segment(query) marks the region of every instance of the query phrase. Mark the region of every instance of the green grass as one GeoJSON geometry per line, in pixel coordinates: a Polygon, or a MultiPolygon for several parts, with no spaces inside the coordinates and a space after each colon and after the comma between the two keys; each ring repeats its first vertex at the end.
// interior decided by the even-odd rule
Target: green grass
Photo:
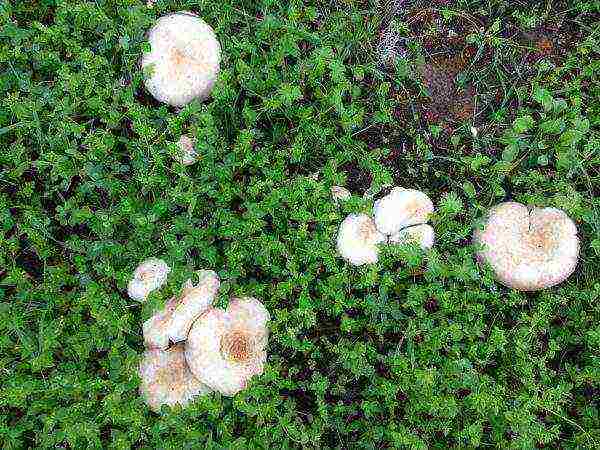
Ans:
{"type": "Polygon", "coordinates": [[[3,448],[452,448],[598,448],[600,444],[600,38],[597,1],[541,2],[477,0],[427,2],[437,20],[425,21],[423,11],[355,0],[318,2],[159,0],[152,10],[139,0],[0,0],[0,431],[3,448]],[[214,268],[223,280],[219,305],[236,293],[261,297],[271,314],[268,366],[249,388],[232,399],[213,394],[190,405],[153,414],[138,395],[137,365],[143,348],[141,326],[155,305],[166,300],[196,268],[214,268]],[[504,288],[474,262],[470,235],[487,208],[507,199],[564,209],[578,224],[582,240],[581,264],[568,281],[552,289],[529,295],[504,288]],[[192,104],[179,111],[155,103],[144,90],[138,65],[146,31],[161,14],[184,9],[196,11],[215,28],[223,48],[222,74],[209,102],[192,104]],[[335,234],[346,213],[369,210],[372,199],[362,196],[393,184],[425,190],[436,203],[436,248],[426,256],[400,248],[386,250],[378,265],[353,269],[335,255],[335,234]],[[149,256],[163,257],[173,268],[168,284],[143,307],[126,297],[126,284],[138,262],[149,256]],[[173,144],[185,130],[193,130],[202,148],[201,161],[185,168],[172,161],[173,144]],[[395,60],[382,64],[378,39],[390,26],[398,36],[395,60]],[[356,195],[338,208],[329,198],[331,185],[346,185],[356,195]],[[435,52],[454,58],[466,49],[473,53],[456,61],[458,72],[439,67],[435,52]],[[422,70],[433,70],[445,91],[428,82],[422,70]],[[465,101],[460,121],[450,111],[461,97],[465,101]],[[451,28],[461,39],[449,46],[444,37],[451,28]]]}

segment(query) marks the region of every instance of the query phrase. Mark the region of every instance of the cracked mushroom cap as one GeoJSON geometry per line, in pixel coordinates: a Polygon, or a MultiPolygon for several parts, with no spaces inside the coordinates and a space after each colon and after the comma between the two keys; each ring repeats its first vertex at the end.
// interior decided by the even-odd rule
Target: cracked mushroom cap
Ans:
{"type": "Polygon", "coordinates": [[[162,311],[157,312],[143,324],[143,332],[145,343],[148,348],[166,349],[170,342],[180,342],[185,340],[194,320],[208,309],[212,304],[220,286],[218,275],[214,271],[202,270],[197,272],[199,281],[195,286],[190,279],[185,284],[180,295],[169,300],[162,311]]]}
{"type": "Polygon", "coordinates": [[[128,294],[130,298],[140,301],[145,301],[148,295],[153,291],[161,287],[166,281],[171,270],[165,262],[161,259],[153,258],[149,258],[141,263],[134,272],[133,278],[128,285],[128,294]]]}
{"type": "Polygon", "coordinates": [[[382,233],[388,235],[392,235],[399,232],[403,228],[426,223],[430,215],[434,210],[434,206],[430,198],[424,193],[417,190],[396,187],[391,190],[389,194],[374,203],[374,218],[377,229],[382,233]]]}
{"type": "Polygon", "coordinates": [[[474,241],[484,247],[477,255],[479,260],[490,265],[498,281],[506,286],[522,291],[533,291],[555,286],[569,277],[576,268],[579,254],[579,242],[576,226],[564,211],[554,208],[534,208],[530,210],[524,205],[516,202],[505,202],[491,209],[483,230],[477,230],[474,234],[474,241]]]}
{"type": "Polygon", "coordinates": [[[141,379],[140,392],[148,406],[157,413],[163,405],[173,406],[177,404],[185,406],[197,396],[209,393],[210,389],[193,376],[186,362],[183,345],[179,344],[167,350],[154,349],[145,351],[139,367],[139,375],[141,379]]]}
{"type": "Polygon", "coordinates": [[[433,228],[427,224],[422,224],[401,229],[400,231],[390,236],[389,242],[393,244],[403,244],[411,242],[417,244],[424,250],[433,247],[435,240],[435,234],[433,228]]]}
{"type": "Polygon", "coordinates": [[[141,63],[142,69],[153,68],[145,82],[146,88],[158,101],[177,107],[183,106],[197,98],[202,99],[207,98],[219,74],[221,52],[220,45],[212,28],[200,18],[194,14],[187,12],[178,12],[161,17],[149,32],[148,37],[151,48],[150,52],[143,55],[141,63]]]}
{"type": "Polygon", "coordinates": [[[379,250],[377,244],[384,242],[386,239],[384,235],[378,231],[373,220],[365,214],[350,214],[341,224],[338,232],[337,241],[337,248],[340,255],[349,262],[354,265],[372,264],[377,262],[379,250]]]}
{"type": "Polygon", "coordinates": [[[211,388],[227,396],[232,396],[244,389],[252,376],[262,374],[266,357],[266,347],[268,336],[267,322],[271,319],[269,313],[259,300],[249,297],[231,300],[227,310],[211,308],[194,322],[186,342],[186,358],[191,371],[200,380],[211,388]]]}

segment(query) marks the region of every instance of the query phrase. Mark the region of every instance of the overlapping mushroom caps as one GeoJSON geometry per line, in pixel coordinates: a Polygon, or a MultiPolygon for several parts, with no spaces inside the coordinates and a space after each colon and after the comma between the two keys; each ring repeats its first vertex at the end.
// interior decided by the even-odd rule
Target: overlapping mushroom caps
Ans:
{"type": "Polygon", "coordinates": [[[498,205],[490,210],[484,228],[474,233],[474,241],[484,247],[477,255],[479,260],[490,265],[498,281],[506,286],[523,291],[534,291],[554,286],[562,282],[572,274],[576,267],[579,254],[579,241],[576,225],[563,211],[555,208],[536,208],[528,209],[525,205],[514,202],[507,202],[498,205]]]}
{"type": "Polygon", "coordinates": [[[434,243],[434,232],[432,227],[426,223],[434,210],[433,201],[424,193],[417,190],[395,187],[384,197],[376,201],[374,205],[374,218],[377,229],[382,233],[390,236],[390,243],[403,243],[411,241],[420,245],[423,249],[432,247],[434,243]]]}
{"type": "Polygon", "coordinates": [[[135,270],[133,278],[128,285],[128,294],[130,298],[140,301],[145,301],[148,295],[153,291],[161,287],[166,282],[167,277],[171,270],[166,263],[162,259],[154,258],[149,258],[141,263],[135,270]]]}
{"type": "Polygon", "coordinates": [[[219,73],[221,54],[220,45],[212,28],[200,18],[191,12],[177,12],[160,18],[148,34],[151,51],[143,55],[141,63],[143,69],[150,69],[149,77],[145,80],[146,89],[159,101],[174,106],[181,107],[197,98],[202,99],[206,98],[212,89],[219,73]]]}
{"type": "Polygon", "coordinates": [[[185,351],[186,359],[192,373],[205,384],[227,396],[232,396],[246,387],[248,381],[252,376],[261,374],[266,360],[266,347],[268,336],[267,323],[270,319],[269,313],[259,300],[249,297],[231,300],[227,310],[211,308],[195,321],[189,333],[185,351]]]}
{"type": "Polygon", "coordinates": [[[337,248],[340,255],[349,262],[354,265],[372,264],[377,262],[379,250],[377,245],[387,240],[384,235],[378,231],[372,218],[364,214],[350,214],[341,224],[338,232],[337,241],[337,248]]]}
{"type": "Polygon", "coordinates": [[[184,286],[180,295],[170,299],[163,310],[158,312],[143,324],[143,332],[145,343],[148,348],[166,349],[170,342],[176,343],[186,340],[192,323],[211,306],[218,291],[220,284],[218,276],[214,271],[206,270],[197,271],[198,283],[194,285],[189,279],[184,286]]]}
{"type": "Polygon", "coordinates": [[[139,375],[141,380],[140,391],[146,402],[154,411],[159,411],[162,405],[173,406],[177,404],[185,406],[196,396],[209,393],[210,389],[193,376],[186,361],[184,353],[184,346],[180,344],[167,350],[153,349],[145,351],[139,367],[139,375]]]}

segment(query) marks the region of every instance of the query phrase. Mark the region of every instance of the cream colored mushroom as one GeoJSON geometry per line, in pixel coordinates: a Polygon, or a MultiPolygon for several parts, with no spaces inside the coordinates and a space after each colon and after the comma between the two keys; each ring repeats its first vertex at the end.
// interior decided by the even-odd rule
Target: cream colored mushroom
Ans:
{"type": "Polygon", "coordinates": [[[144,54],[141,63],[142,69],[150,73],[145,81],[146,89],[159,101],[174,106],[181,107],[195,99],[204,99],[210,94],[218,75],[220,68],[221,51],[220,45],[212,28],[200,18],[191,12],[178,12],[161,17],[149,32],[148,37],[151,48],[150,52],[144,54]]]}
{"type": "Polygon", "coordinates": [[[207,270],[197,271],[198,283],[194,284],[190,279],[185,284],[180,295],[169,300],[162,311],[155,314],[143,324],[143,332],[145,343],[148,348],[166,349],[170,341],[174,343],[184,341],[194,320],[208,309],[212,304],[220,286],[219,278],[215,272],[207,270]]]}
{"type": "Polygon", "coordinates": [[[394,187],[388,195],[376,201],[374,205],[374,219],[378,230],[383,234],[390,235],[397,233],[402,229],[410,226],[423,224],[427,222],[434,209],[431,199],[423,192],[411,189],[406,189],[399,187],[394,187]]]}
{"type": "Polygon", "coordinates": [[[377,262],[379,250],[377,245],[386,241],[386,237],[378,231],[373,220],[365,214],[350,214],[340,225],[337,238],[337,249],[340,255],[349,262],[354,265],[372,264],[377,262]]]}
{"type": "Polygon", "coordinates": [[[177,153],[175,159],[179,162],[184,165],[191,165],[198,161],[199,155],[195,148],[195,140],[186,135],[182,135],[177,143],[177,153]]]}
{"type": "Polygon", "coordinates": [[[200,380],[211,388],[231,397],[246,387],[250,377],[262,374],[266,357],[266,347],[268,336],[267,323],[270,319],[269,313],[259,300],[254,298],[246,297],[239,299],[233,299],[226,310],[211,308],[194,322],[187,339],[185,355],[191,371],[200,380]]]}
{"type": "Polygon", "coordinates": [[[161,287],[166,281],[171,270],[165,262],[161,259],[153,258],[149,258],[141,263],[136,269],[134,273],[133,278],[128,284],[128,294],[130,298],[140,301],[145,301],[148,295],[153,291],[161,287]]]}
{"type": "Polygon", "coordinates": [[[434,246],[435,236],[433,228],[427,224],[422,224],[420,225],[416,225],[401,229],[400,231],[390,236],[389,243],[394,244],[400,244],[413,243],[420,246],[423,249],[428,249],[434,246]]]}
{"type": "Polygon", "coordinates": [[[347,200],[352,197],[350,196],[352,195],[350,191],[344,187],[340,186],[332,186],[331,189],[331,195],[333,200],[337,202],[339,201],[343,201],[347,200]]]}
{"type": "Polygon", "coordinates": [[[184,346],[180,344],[165,350],[154,349],[144,352],[139,368],[139,376],[141,380],[140,392],[148,406],[156,412],[160,411],[162,405],[172,406],[177,405],[185,406],[197,396],[209,393],[210,389],[193,376],[186,361],[184,353],[184,346]]]}
{"type": "Polygon", "coordinates": [[[536,208],[528,209],[525,205],[514,202],[505,202],[491,209],[483,229],[474,232],[474,241],[484,247],[477,254],[479,261],[489,264],[499,282],[509,287],[522,291],[534,291],[554,286],[562,282],[572,274],[577,265],[579,253],[579,241],[576,225],[563,211],[555,208],[536,208]]]}

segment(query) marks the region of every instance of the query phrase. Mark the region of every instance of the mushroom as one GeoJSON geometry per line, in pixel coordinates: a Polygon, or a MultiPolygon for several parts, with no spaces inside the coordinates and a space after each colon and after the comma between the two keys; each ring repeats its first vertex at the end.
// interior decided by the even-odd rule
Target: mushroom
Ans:
{"type": "Polygon", "coordinates": [[[337,250],[342,257],[354,265],[372,264],[377,262],[379,250],[377,244],[384,242],[386,239],[384,235],[378,231],[373,220],[365,214],[350,214],[340,225],[337,238],[337,250]]]}
{"type": "Polygon", "coordinates": [[[352,195],[350,191],[344,187],[340,186],[332,186],[331,189],[331,195],[334,201],[342,201],[347,200],[352,197],[350,196],[352,195]]]}
{"type": "Polygon", "coordinates": [[[159,101],[173,106],[182,107],[196,98],[203,99],[207,97],[212,89],[219,73],[221,53],[220,45],[212,28],[200,18],[191,12],[178,12],[161,17],[149,32],[148,37],[151,48],[150,52],[144,54],[141,61],[141,65],[144,70],[150,68],[151,72],[145,81],[146,89],[159,101]]]}
{"type": "Polygon", "coordinates": [[[130,298],[140,301],[145,301],[148,295],[153,291],[161,287],[166,282],[167,277],[171,270],[166,263],[162,259],[154,258],[149,258],[144,261],[138,266],[134,272],[133,278],[128,284],[128,294],[130,298]]]}
{"type": "Polygon", "coordinates": [[[175,159],[179,162],[184,165],[191,165],[198,161],[199,155],[195,148],[195,141],[187,135],[182,135],[177,143],[177,153],[175,159]]]}
{"type": "Polygon", "coordinates": [[[202,270],[197,272],[199,281],[195,286],[190,279],[185,283],[180,295],[169,300],[162,311],[158,312],[143,324],[143,332],[145,343],[148,348],[166,349],[170,342],[176,343],[186,340],[190,328],[195,319],[210,307],[218,291],[220,284],[217,274],[213,271],[202,270]]]}
{"type": "Polygon", "coordinates": [[[423,224],[427,222],[429,215],[433,213],[434,208],[431,199],[423,192],[411,189],[406,189],[399,187],[394,187],[389,194],[375,202],[374,207],[374,218],[377,229],[383,234],[390,235],[397,233],[402,229],[410,226],[423,224]]]}
{"type": "Polygon", "coordinates": [[[266,357],[266,347],[268,335],[267,323],[270,319],[269,313],[259,300],[249,297],[231,300],[227,310],[211,308],[194,322],[187,339],[185,353],[187,362],[194,376],[213,389],[227,396],[232,396],[246,387],[251,376],[262,374],[266,357]]]}
{"type": "Polygon", "coordinates": [[[480,263],[488,263],[500,283],[520,291],[534,291],[554,286],[562,282],[572,274],[578,262],[579,250],[579,240],[576,226],[564,211],[554,208],[536,208],[528,209],[525,205],[514,202],[505,202],[491,209],[483,229],[474,231],[474,241],[484,247],[476,254],[480,263]]]}
{"type": "Polygon", "coordinates": [[[398,244],[413,243],[418,245],[423,249],[428,249],[434,246],[435,236],[433,228],[427,224],[421,224],[407,227],[390,236],[389,242],[393,244],[398,244]]]}
{"type": "Polygon", "coordinates": [[[194,377],[189,369],[185,357],[183,343],[166,350],[152,349],[144,352],[138,371],[141,380],[140,393],[149,407],[157,413],[163,405],[173,406],[177,404],[185,406],[197,396],[209,393],[210,389],[194,377]]]}

